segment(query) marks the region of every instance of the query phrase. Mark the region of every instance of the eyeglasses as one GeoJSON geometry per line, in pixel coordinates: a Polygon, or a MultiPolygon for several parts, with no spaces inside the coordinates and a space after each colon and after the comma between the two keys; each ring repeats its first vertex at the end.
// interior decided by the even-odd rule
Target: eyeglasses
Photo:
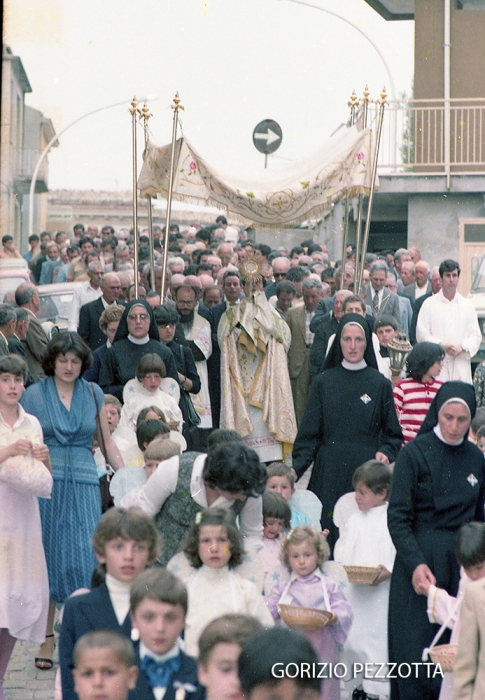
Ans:
{"type": "Polygon", "coordinates": [[[128,317],[129,320],[135,321],[137,320],[146,321],[149,319],[149,315],[147,314],[138,314],[140,315],[129,314],[128,317]]]}
{"type": "Polygon", "coordinates": [[[278,278],[281,277],[286,278],[287,274],[288,273],[278,273],[274,272],[273,275],[274,278],[278,278]]]}

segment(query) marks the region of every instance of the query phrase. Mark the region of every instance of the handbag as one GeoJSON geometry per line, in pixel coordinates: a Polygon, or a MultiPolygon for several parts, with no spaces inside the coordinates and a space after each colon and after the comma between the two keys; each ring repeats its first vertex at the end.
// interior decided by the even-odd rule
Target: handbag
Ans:
{"type": "MultiPolygon", "coordinates": [[[[201,418],[195,409],[189,394],[183,387],[181,387],[180,402],[180,406],[189,431],[195,430],[201,422],[201,418]]],[[[180,351],[183,366],[183,370],[182,374],[186,375],[185,355],[182,346],[179,344],[179,353],[180,351]]]]}
{"type": "Polygon", "coordinates": [[[100,442],[100,448],[106,463],[106,474],[99,478],[101,497],[102,512],[104,513],[109,509],[114,506],[114,500],[110,492],[110,482],[114,471],[108,462],[107,450],[99,418],[99,407],[94,389],[91,382],[89,382],[90,387],[92,392],[96,408],[96,424],[100,442]]]}
{"type": "Polygon", "coordinates": [[[47,467],[40,461],[35,459],[30,452],[27,456],[19,455],[5,459],[0,466],[0,481],[6,484],[20,493],[28,495],[32,495],[43,498],[49,498],[53,487],[53,479],[51,474],[47,467]]]}

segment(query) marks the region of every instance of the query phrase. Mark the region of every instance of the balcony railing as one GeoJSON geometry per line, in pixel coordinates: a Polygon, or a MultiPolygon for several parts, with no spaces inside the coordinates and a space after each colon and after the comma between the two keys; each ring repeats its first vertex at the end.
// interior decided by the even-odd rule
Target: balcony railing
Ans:
{"type": "MultiPolygon", "coordinates": [[[[449,176],[456,173],[465,174],[485,173],[485,97],[475,99],[451,99],[447,105],[444,100],[416,100],[391,102],[385,110],[379,157],[379,173],[445,174],[449,176]]],[[[374,126],[377,115],[377,108],[370,104],[369,117],[369,125],[374,126]]]]}

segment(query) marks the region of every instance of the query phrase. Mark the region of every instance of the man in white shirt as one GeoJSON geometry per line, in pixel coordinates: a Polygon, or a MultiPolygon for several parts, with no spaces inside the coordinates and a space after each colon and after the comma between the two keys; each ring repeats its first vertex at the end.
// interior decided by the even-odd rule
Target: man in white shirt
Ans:
{"type": "Polygon", "coordinates": [[[69,322],[68,330],[77,332],[79,324],[79,318],[80,308],[86,304],[99,298],[102,294],[101,281],[104,271],[104,265],[99,261],[94,261],[88,264],[88,274],[89,280],[78,284],[74,291],[74,295],[69,322]]]}
{"type": "Polygon", "coordinates": [[[470,359],[475,355],[479,348],[481,340],[481,335],[476,312],[470,301],[458,293],[457,288],[459,280],[460,270],[459,263],[449,258],[440,264],[439,271],[443,289],[424,301],[418,316],[416,334],[418,342],[426,341],[440,344],[445,350],[445,361],[439,377],[442,381],[459,380],[472,383],[470,359]]]}

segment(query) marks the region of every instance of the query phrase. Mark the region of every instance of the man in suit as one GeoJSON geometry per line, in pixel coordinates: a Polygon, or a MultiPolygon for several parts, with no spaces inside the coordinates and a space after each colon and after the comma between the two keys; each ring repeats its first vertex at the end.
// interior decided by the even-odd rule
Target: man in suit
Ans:
{"type": "MultiPolygon", "coordinates": [[[[12,336],[8,338],[8,349],[10,354],[14,354],[20,356],[27,363],[26,351],[22,341],[26,339],[29,327],[30,321],[29,315],[27,310],[23,308],[16,308],[16,322],[15,331],[12,336]]],[[[27,369],[27,376],[24,384],[26,388],[34,382],[32,377],[28,368],[27,369]]]]}
{"type": "Polygon", "coordinates": [[[119,278],[116,273],[108,273],[101,278],[101,285],[102,295],[97,299],[82,306],[80,310],[78,333],[93,351],[95,350],[106,342],[106,336],[101,330],[99,326],[99,320],[104,310],[109,306],[122,303],[118,299],[121,286],[119,278]]]}
{"type": "Polygon", "coordinates": [[[288,361],[293,399],[297,426],[301,423],[307,402],[311,380],[309,371],[311,347],[313,343],[314,335],[310,330],[310,325],[322,293],[322,283],[317,279],[311,278],[304,281],[302,287],[304,305],[298,305],[288,310],[286,321],[291,331],[292,340],[288,354],[288,361]]]}
{"type": "Polygon", "coordinates": [[[410,330],[413,313],[413,307],[414,303],[411,298],[411,297],[404,293],[397,292],[397,286],[396,279],[393,274],[388,274],[386,278],[386,289],[398,295],[400,308],[401,322],[400,330],[405,332],[407,338],[410,339],[410,330]]]}
{"type": "Polygon", "coordinates": [[[430,267],[426,261],[421,260],[415,264],[414,275],[415,278],[412,284],[405,285],[403,291],[415,300],[419,299],[427,294],[431,293],[431,284],[429,280],[430,267]]]}
{"type": "Polygon", "coordinates": [[[399,301],[399,297],[394,293],[385,288],[385,284],[388,273],[388,269],[387,265],[384,261],[378,260],[371,265],[369,273],[370,282],[363,285],[363,289],[372,312],[372,315],[376,318],[380,315],[384,314],[393,316],[400,328],[401,325],[401,318],[399,301]]]}
{"type": "Polygon", "coordinates": [[[4,356],[9,354],[8,342],[15,332],[16,324],[16,312],[13,306],[9,304],[0,304],[0,356],[4,356]]]}
{"type": "Polygon", "coordinates": [[[45,376],[42,366],[42,361],[48,342],[46,335],[36,315],[39,312],[41,304],[37,288],[32,284],[27,282],[20,285],[15,292],[15,301],[18,307],[27,309],[30,321],[26,337],[22,341],[25,349],[27,365],[35,383],[45,376]]]}

